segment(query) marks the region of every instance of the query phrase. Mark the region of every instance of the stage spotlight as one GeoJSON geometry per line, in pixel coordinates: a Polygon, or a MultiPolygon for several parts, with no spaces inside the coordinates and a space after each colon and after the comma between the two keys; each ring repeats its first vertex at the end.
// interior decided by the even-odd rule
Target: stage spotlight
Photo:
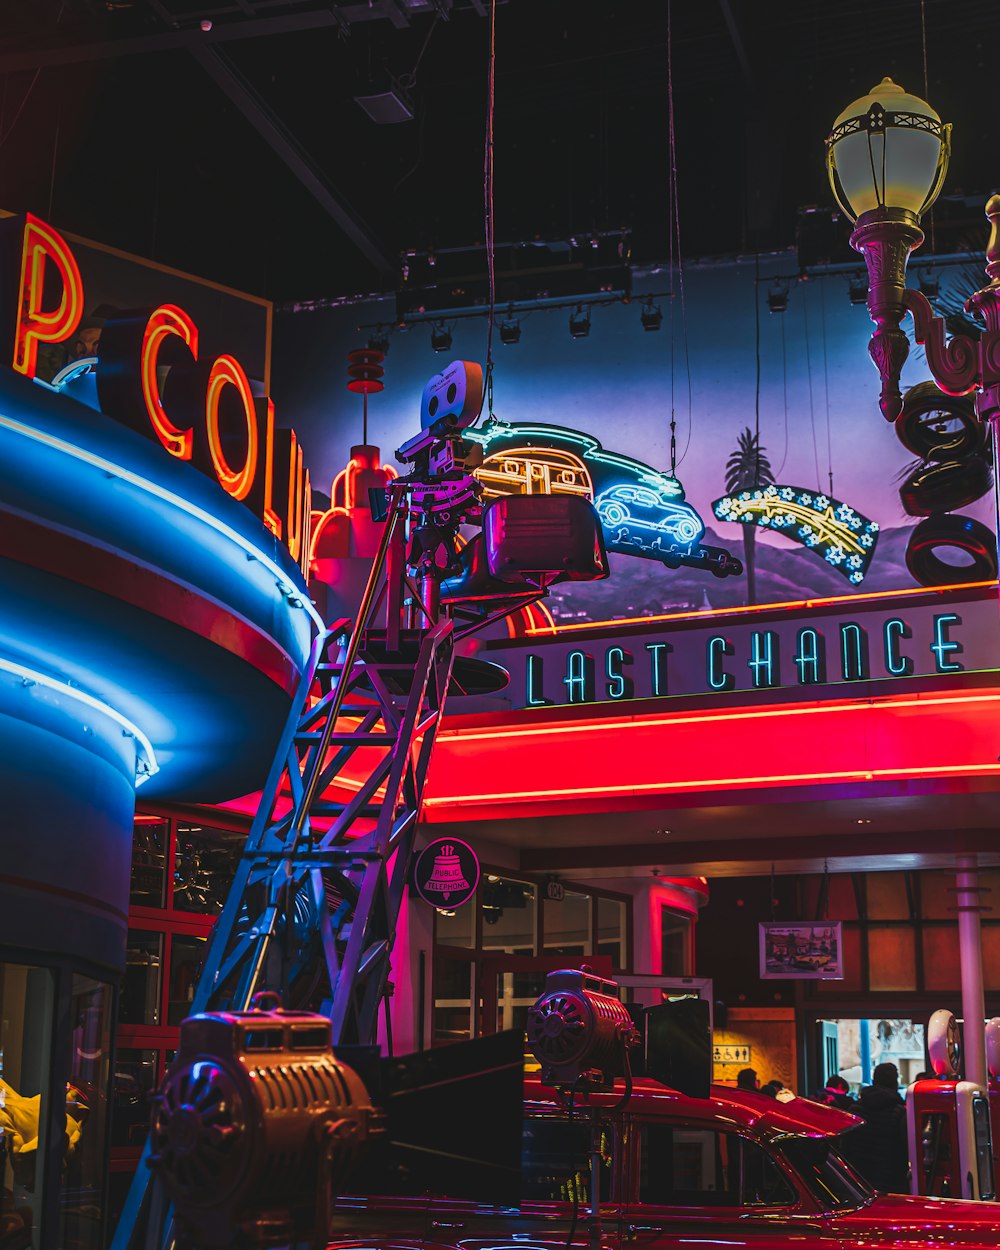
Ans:
{"type": "Polygon", "coordinates": [[[442,322],[437,323],[432,329],[431,338],[431,343],[432,349],[436,352],[442,352],[449,351],[452,346],[452,331],[442,322]]]}
{"type": "Polygon", "coordinates": [[[786,311],[788,300],[788,285],[775,280],[768,291],[767,300],[770,312],[775,313],[782,313],[786,311]]]}
{"type": "Polygon", "coordinates": [[[578,305],[575,312],[571,313],[569,320],[569,331],[572,338],[583,338],[589,335],[591,323],[589,308],[585,312],[582,305],[578,305]]]}
{"type": "Polygon", "coordinates": [[[378,352],[384,357],[388,353],[389,347],[389,334],[382,327],[378,327],[374,333],[369,338],[367,345],[370,350],[378,352]]]}
{"type": "Polygon", "coordinates": [[[861,305],[866,304],[868,295],[868,283],[866,278],[862,275],[858,275],[851,278],[849,284],[849,300],[852,305],[861,305]]]}
{"type": "Polygon", "coordinates": [[[512,345],[519,342],[521,335],[521,326],[519,321],[509,316],[506,319],[502,320],[499,327],[499,336],[502,344],[507,345],[512,345]]]}
{"type": "Polygon", "coordinates": [[[919,284],[919,290],[927,299],[932,300],[938,297],[940,286],[939,277],[931,266],[919,272],[918,276],[919,284]]]}
{"type": "Polygon", "coordinates": [[[642,309],[640,316],[643,329],[648,332],[654,331],[658,331],[661,327],[663,316],[661,308],[649,300],[642,309]]]}

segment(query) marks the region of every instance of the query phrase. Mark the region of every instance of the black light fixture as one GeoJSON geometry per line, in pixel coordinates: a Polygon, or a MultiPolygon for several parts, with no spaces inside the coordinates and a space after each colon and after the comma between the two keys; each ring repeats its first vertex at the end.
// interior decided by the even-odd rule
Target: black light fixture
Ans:
{"type": "Polygon", "coordinates": [[[920,271],[918,276],[919,290],[924,297],[931,300],[938,297],[940,289],[940,282],[938,274],[932,267],[928,267],[920,271]]]}
{"type": "Polygon", "coordinates": [[[782,313],[786,311],[788,300],[788,288],[787,284],[775,280],[769,289],[767,295],[768,306],[771,313],[782,313]]]}
{"type": "Polygon", "coordinates": [[[849,300],[852,305],[863,305],[867,303],[868,293],[868,283],[865,276],[859,274],[851,277],[849,281],[849,300]]]}
{"type": "Polygon", "coordinates": [[[432,329],[431,336],[431,343],[432,349],[436,352],[442,352],[449,351],[452,346],[452,332],[442,321],[435,324],[432,329]]]}
{"type": "Polygon", "coordinates": [[[569,320],[569,331],[572,338],[583,338],[589,335],[591,323],[589,307],[586,311],[582,305],[577,305],[575,312],[571,313],[569,320]]]}
{"type": "Polygon", "coordinates": [[[369,338],[367,345],[370,350],[381,353],[383,357],[388,354],[389,346],[389,337],[388,333],[381,325],[369,338]]]}
{"type": "Polygon", "coordinates": [[[521,335],[521,328],[520,321],[513,317],[512,307],[508,312],[507,317],[501,321],[499,328],[499,336],[502,344],[507,345],[512,345],[519,342],[521,335]]]}
{"type": "Polygon", "coordinates": [[[644,330],[648,332],[657,331],[661,328],[663,317],[661,308],[653,303],[652,299],[649,299],[642,308],[640,316],[642,326],[644,330]]]}

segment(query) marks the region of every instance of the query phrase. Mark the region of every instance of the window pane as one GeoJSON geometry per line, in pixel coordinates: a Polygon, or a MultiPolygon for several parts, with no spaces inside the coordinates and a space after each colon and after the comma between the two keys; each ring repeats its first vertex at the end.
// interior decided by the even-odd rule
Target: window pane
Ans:
{"type": "Polygon", "coordinates": [[[157,1084],[157,1051],[152,1049],[122,1048],[118,1047],[113,1082],[112,1145],[122,1147],[141,1147],[149,1125],[151,1108],[149,1099],[157,1084]]]}
{"type": "Polygon", "coordinates": [[[472,948],[475,943],[475,899],[461,907],[452,910],[446,909],[437,909],[434,916],[436,944],[466,948],[472,948]]]}
{"type": "Polygon", "coordinates": [[[104,1171],[106,1137],[108,1129],[108,1101],[111,1034],[111,992],[109,986],[78,974],[73,974],[71,1018],[75,1021],[71,1041],[70,1082],[67,1092],[67,1127],[69,1143],[61,1185],[60,1245],[78,1250],[93,1250],[103,1244],[105,1190],[104,1171]]]}
{"type": "MultiPolygon", "coordinates": [[[[552,1116],[525,1119],[522,1142],[521,1195],[524,1200],[577,1202],[582,1206],[589,1202],[590,1162],[590,1125],[579,1120],[570,1121],[552,1116]]],[[[609,1198],[612,1155],[610,1129],[603,1127],[601,1141],[600,1200],[605,1203],[609,1198]]]]}
{"type": "Polygon", "coordinates": [[[952,993],[960,986],[960,974],[957,924],[936,926],[923,928],[924,989],[952,993]]]}
{"type": "Polygon", "coordinates": [[[620,901],[599,897],[597,901],[597,915],[598,937],[596,954],[610,956],[613,968],[617,971],[626,968],[627,950],[626,936],[627,912],[626,904],[620,901]]]}
{"type": "Polygon", "coordinates": [[[534,884],[494,874],[488,874],[480,890],[483,925],[483,948],[487,950],[504,951],[511,954],[534,955],[536,940],[536,888],[534,884]]]}
{"type": "Polygon", "coordinates": [[[982,928],[982,952],[985,989],[992,991],[1000,988],[1000,925],[992,924],[984,924],[982,928]]]}
{"type": "Polygon", "coordinates": [[[14,964],[0,964],[0,1171],[2,1183],[0,1226],[5,1244],[37,1247],[42,1198],[43,1179],[36,1162],[45,1152],[45,1116],[48,1110],[48,1070],[51,1056],[52,1034],[53,987],[49,970],[14,964]]]}
{"type": "Polygon", "coordinates": [[[543,897],[543,917],[544,953],[577,958],[591,954],[591,900],[589,895],[566,890],[562,899],[557,901],[543,897]]]}
{"type": "Polygon", "coordinates": [[[137,905],[155,908],[165,907],[166,857],[168,843],[169,823],[165,820],[154,820],[147,817],[136,817],[133,833],[130,902],[137,905]]]}
{"type": "Polygon", "coordinates": [[[867,873],[866,881],[868,916],[871,920],[905,920],[911,917],[907,898],[904,874],[897,872],[885,873],[867,873]]]}
{"type": "Polygon", "coordinates": [[[202,964],[207,948],[206,938],[174,935],[171,941],[170,983],[168,1003],[168,1025],[178,1025],[189,1014],[202,964]]]}
{"type": "MultiPolygon", "coordinates": [[[[850,874],[831,874],[829,878],[826,914],[831,918],[845,921],[858,919],[857,903],[853,879],[850,874]]],[[[820,893],[822,886],[822,875],[816,875],[806,879],[803,898],[804,902],[803,916],[815,916],[819,914],[820,893]]]]}
{"type": "Polygon", "coordinates": [[[245,838],[243,834],[224,830],[193,825],[179,824],[177,832],[177,845],[174,884],[174,905],[175,909],[215,915],[221,912],[238,864],[245,838]]]}
{"type": "Polygon", "coordinates": [[[690,949],[691,919],[677,913],[666,907],[661,907],[661,970],[664,976],[680,977],[692,975],[693,970],[690,966],[690,949]]]}
{"type": "Polygon", "coordinates": [[[874,991],[906,991],[916,989],[914,930],[908,927],[869,928],[869,966],[870,988],[874,991]]]}
{"type": "Polygon", "coordinates": [[[438,956],[434,962],[432,1026],[432,1042],[436,1044],[468,1039],[471,1035],[471,1007],[472,963],[438,956]]]}
{"type": "Polygon", "coordinates": [[[138,1025],[160,1025],[160,1005],[162,962],[162,934],[129,929],[126,956],[126,967],[120,1002],[120,1023],[138,1025]]]}
{"type": "Polygon", "coordinates": [[[938,871],[920,873],[921,912],[925,919],[954,920],[957,914],[955,910],[955,874],[938,871]]]}
{"type": "Polygon", "coordinates": [[[681,1206],[784,1206],[796,1203],[796,1194],[776,1163],[762,1146],[736,1134],[709,1129],[694,1129],[662,1124],[644,1124],[640,1132],[640,1201],[651,1204],[681,1206]]]}

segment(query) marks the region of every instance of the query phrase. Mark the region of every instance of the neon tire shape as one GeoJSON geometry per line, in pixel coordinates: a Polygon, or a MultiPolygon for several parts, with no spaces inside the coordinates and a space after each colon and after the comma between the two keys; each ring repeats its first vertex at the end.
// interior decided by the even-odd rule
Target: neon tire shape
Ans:
{"type": "Polygon", "coordinates": [[[926,517],[964,507],[983,497],[993,486],[992,466],[980,455],[971,455],[962,458],[934,461],[918,466],[900,486],[900,500],[908,515],[926,517]]]}
{"type": "Polygon", "coordinates": [[[956,567],[941,560],[936,551],[939,547],[949,547],[965,551],[971,558],[971,563],[962,567],[962,576],[969,581],[989,581],[997,577],[997,560],[994,534],[986,526],[971,518],[953,514],[935,514],[918,524],[911,534],[906,551],[907,568],[918,584],[928,587],[952,584],[956,581],[956,567]]]}
{"type": "Polygon", "coordinates": [[[609,525],[618,525],[624,522],[628,517],[627,511],[618,503],[612,502],[604,505],[602,516],[602,520],[609,525]]]}
{"type": "Polygon", "coordinates": [[[903,406],[894,423],[896,434],[903,446],[922,459],[956,459],[983,449],[986,441],[986,430],[976,416],[974,401],[968,396],[951,396],[946,394],[931,380],[909,388],[903,399],[903,406]],[[935,413],[960,423],[960,429],[949,432],[935,431],[930,428],[935,413]]]}

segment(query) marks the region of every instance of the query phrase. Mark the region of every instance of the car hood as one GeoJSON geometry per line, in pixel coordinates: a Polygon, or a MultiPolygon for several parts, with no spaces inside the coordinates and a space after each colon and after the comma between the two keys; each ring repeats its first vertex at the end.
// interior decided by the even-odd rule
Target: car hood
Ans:
{"type": "Polygon", "coordinates": [[[950,1244],[982,1244],[995,1248],[1000,1242],[1000,1203],[903,1195],[880,1195],[865,1207],[853,1213],[838,1213],[834,1219],[839,1235],[866,1235],[910,1242],[935,1239],[945,1240],[950,1244]]]}

